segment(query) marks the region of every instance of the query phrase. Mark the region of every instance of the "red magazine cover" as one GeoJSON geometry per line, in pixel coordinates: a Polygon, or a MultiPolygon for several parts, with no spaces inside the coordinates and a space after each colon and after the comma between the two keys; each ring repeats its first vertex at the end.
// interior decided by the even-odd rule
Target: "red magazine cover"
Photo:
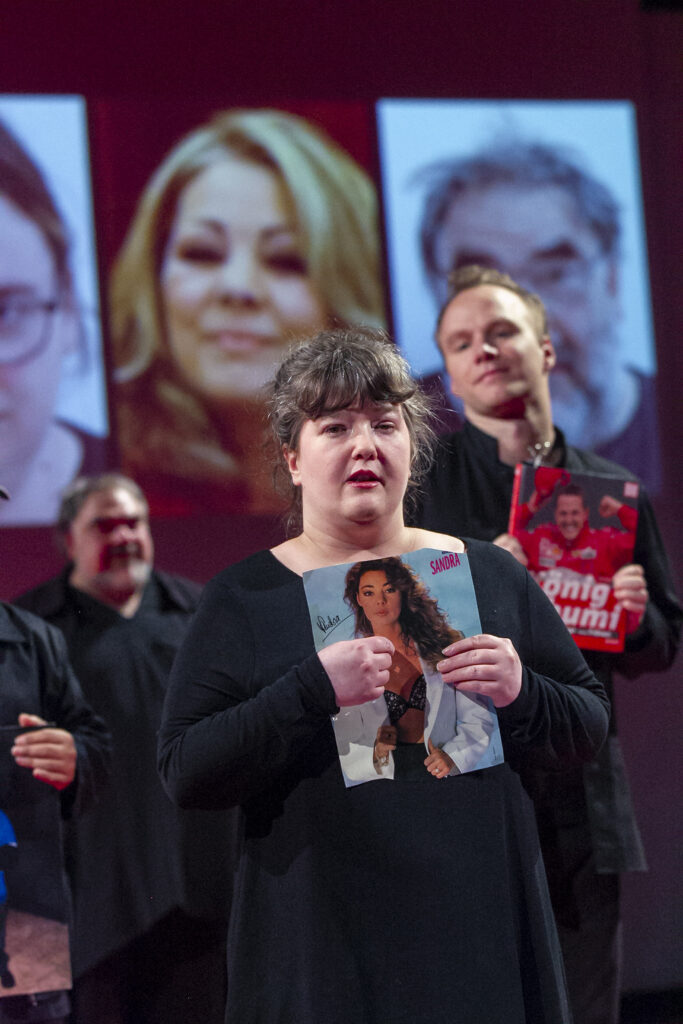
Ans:
{"type": "Polygon", "coordinates": [[[638,482],[619,477],[572,472],[565,469],[523,463],[516,465],[508,531],[519,540],[527,560],[527,567],[556,607],[579,647],[613,652],[623,650],[627,613],[615,599],[612,584],[614,573],[632,561],[637,521],[638,482]]]}

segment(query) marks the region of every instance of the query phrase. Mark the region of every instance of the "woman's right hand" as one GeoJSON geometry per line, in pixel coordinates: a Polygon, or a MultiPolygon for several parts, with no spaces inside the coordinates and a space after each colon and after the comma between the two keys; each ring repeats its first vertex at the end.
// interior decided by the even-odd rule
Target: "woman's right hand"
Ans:
{"type": "Polygon", "coordinates": [[[383,695],[385,686],[389,680],[394,645],[386,637],[372,636],[358,639],[337,642],[321,650],[318,656],[332,684],[339,707],[357,706],[373,700],[383,695]]]}

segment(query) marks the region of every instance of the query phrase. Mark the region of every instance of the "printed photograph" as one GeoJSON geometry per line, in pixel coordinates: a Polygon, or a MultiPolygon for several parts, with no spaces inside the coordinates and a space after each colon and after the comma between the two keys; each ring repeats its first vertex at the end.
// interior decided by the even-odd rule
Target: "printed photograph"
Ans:
{"type": "Polygon", "coordinates": [[[627,613],[615,599],[611,581],[618,570],[632,562],[638,515],[638,483],[629,479],[572,472],[559,468],[521,464],[516,467],[509,530],[520,541],[529,570],[555,605],[579,647],[614,651],[623,650],[627,613]]]}
{"type": "Polygon", "coordinates": [[[489,699],[445,685],[436,667],[446,646],[481,631],[473,586],[466,555],[425,549],[405,555],[324,568],[304,574],[304,583],[317,651],[338,640],[377,635],[389,638],[394,646],[389,682],[382,697],[356,707],[344,707],[332,718],[344,781],[349,786],[380,779],[407,779],[424,782],[431,778],[425,762],[441,761],[450,777],[502,762],[503,754],[496,712],[489,699]]]}

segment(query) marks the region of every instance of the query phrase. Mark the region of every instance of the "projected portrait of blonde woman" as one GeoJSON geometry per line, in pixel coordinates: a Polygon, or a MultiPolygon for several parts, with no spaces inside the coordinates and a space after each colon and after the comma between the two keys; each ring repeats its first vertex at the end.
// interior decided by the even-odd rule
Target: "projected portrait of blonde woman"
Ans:
{"type": "Polygon", "coordinates": [[[289,343],[329,325],[363,324],[380,327],[384,321],[375,187],[365,171],[319,127],[296,115],[274,109],[228,110],[192,131],[168,154],[146,187],[113,270],[110,298],[122,466],[143,485],[153,510],[182,513],[240,511],[253,514],[274,512],[278,507],[261,447],[264,419],[263,387],[289,343]]]}

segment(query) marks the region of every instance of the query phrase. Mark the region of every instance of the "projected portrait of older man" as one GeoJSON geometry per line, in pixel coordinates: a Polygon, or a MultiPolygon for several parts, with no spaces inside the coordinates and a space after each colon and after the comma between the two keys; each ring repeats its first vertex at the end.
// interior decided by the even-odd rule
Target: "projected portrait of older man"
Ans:
{"type": "Polygon", "coordinates": [[[654,381],[630,366],[624,346],[620,285],[620,209],[609,188],[581,167],[578,160],[552,145],[514,141],[458,159],[440,161],[426,168],[420,177],[426,188],[420,232],[421,257],[438,306],[444,302],[449,271],[473,263],[502,270],[542,297],[548,312],[550,333],[558,359],[549,381],[555,417],[573,443],[630,466],[656,491],[658,479],[654,381]]]}

